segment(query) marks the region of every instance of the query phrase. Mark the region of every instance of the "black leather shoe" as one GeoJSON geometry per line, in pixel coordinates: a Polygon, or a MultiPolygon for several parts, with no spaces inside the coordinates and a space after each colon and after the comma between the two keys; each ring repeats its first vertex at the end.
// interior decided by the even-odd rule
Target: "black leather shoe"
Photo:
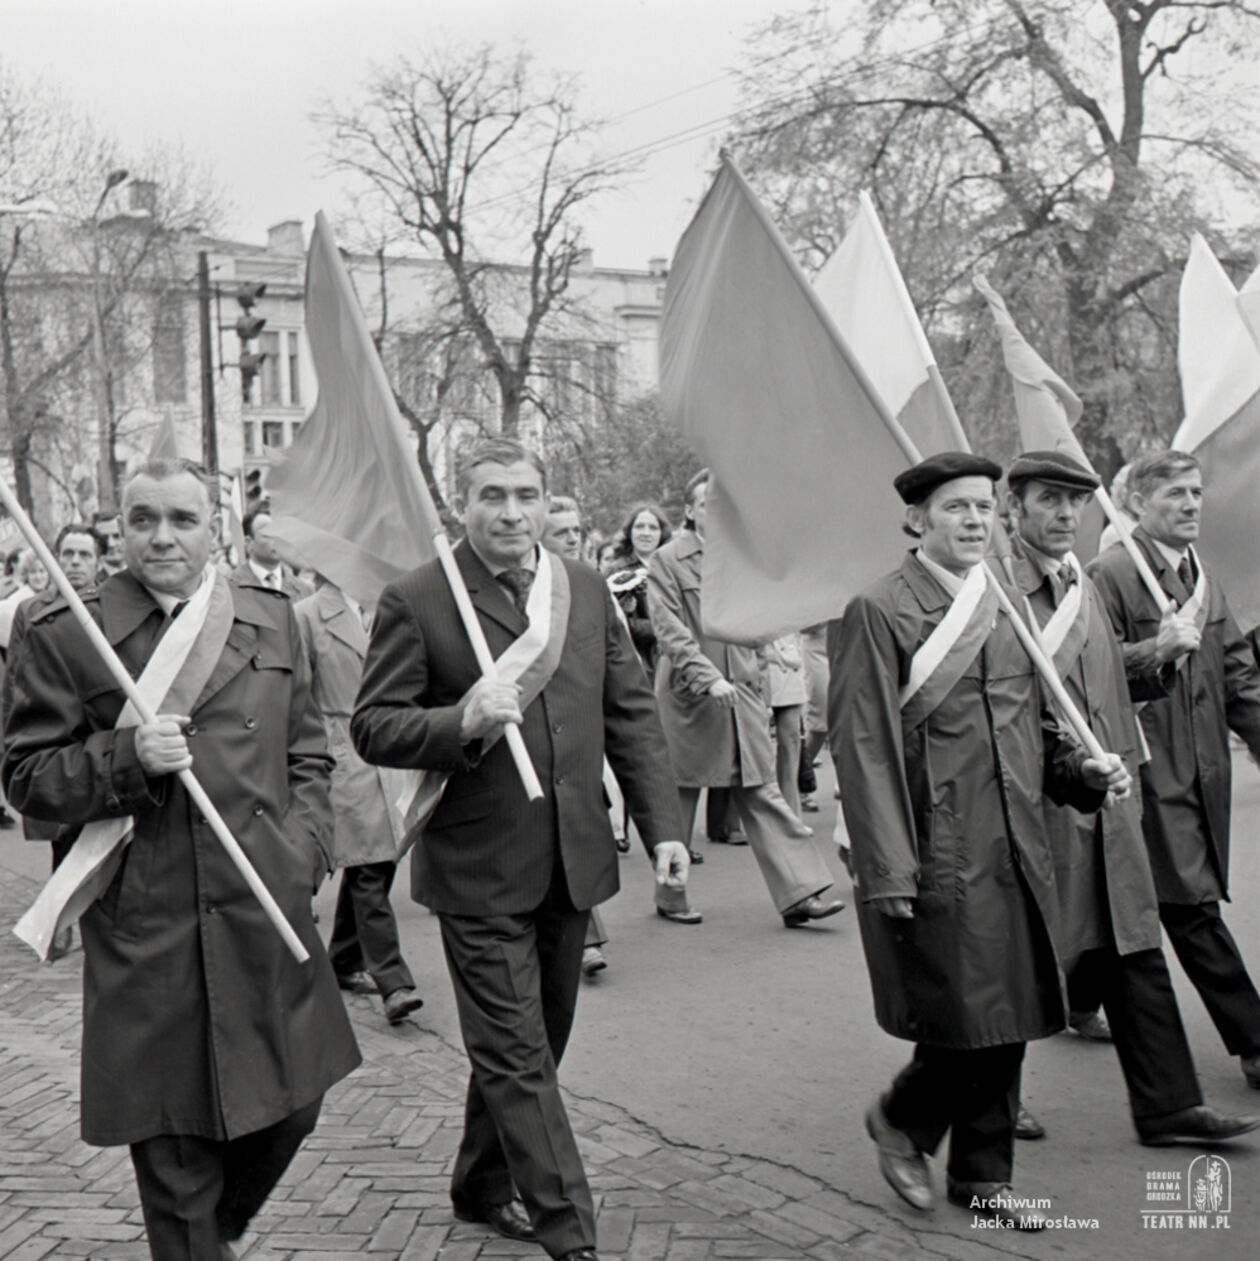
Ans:
{"type": "Polygon", "coordinates": [[[1239,1116],[1223,1116],[1207,1105],[1199,1105],[1160,1117],[1135,1120],[1140,1143],[1147,1146],[1192,1145],[1210,1144],[1227,1141],[1260,1128],[1260,1117],[1247,1115],[1239,1116]]]}
{"type": "Polygon", "coordinates": [[[600,1261],[596,1252],[593,1248],[582,1248],[567,1252],[560,1257],[558,1261],[600,1261]]]}
{"type": "Polygon", "coordinates": [[[377,992],[376,987],[370,976],[363,969],[350,973],[337,975],[337,982],[340,989],[347,992],[371,995],[377,992]]]}
{"type": "Polygon", "coordinates": [[[513,1200],[500,1204],[462,1208],[457,1206],[452,1209],[457,1220],[487,1225],[504,1238],[526,1241],[536,1241],[537,1235],[520,1200],[513,1200]]]}
{"type": "Polygon", "coordinates": [[[384,1012],[390,1025],[398,1025],[412,1013],[423,1007],[423,1001],[414,988],[404,987],[393,991],[384,1000],[384,1012]]]}
{"type": "Polygon", "coordinates": [[[926,1211],[932,1207],[933,1199],[928,1168],[923,1154],[908,1135],[892,1126],[886,1119],[881,1099],[871,1106],[865,1117],[866,1130],[877,1146],[880,1171],[887,1182],[900,1197],[917,1210],[926,1211]]]}
{"type": "Polygon", "coordinates": [[[794,904],[781,914],[785,927],[794,928],[803,926],[810,921],[830,917],[844,909],[844,902],[838,898],[825,902],[817,896],[810,896],[794,904]]]}
{"type": "Polygon", "coordinates": [[[704,856],[700,851],[693,849],[688,849],[689,858],[692,865],[700,865],[705,861],[704,856]]]}
{"type": "Polygon", "coordinates": [[[1005,1228],[1034,1232],[1046,1229],[1048,1223],[1044,1211],[1029,1197],[1017,1195],[1009,1183],[980,1181],[966,1182],[947,1177],[947,1197],[951,1203],[969,1210],[977,1217],[1000,1222],[1005,1228]]]}

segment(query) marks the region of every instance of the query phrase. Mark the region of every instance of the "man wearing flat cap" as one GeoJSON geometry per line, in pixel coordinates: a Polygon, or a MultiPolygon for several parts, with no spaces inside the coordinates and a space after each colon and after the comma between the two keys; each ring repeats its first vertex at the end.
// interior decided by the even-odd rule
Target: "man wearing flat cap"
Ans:
{"type": "Polygon", "coordinates": [[[1010,1209],[1016,1092],[1026,1042],[1061,1030],[1066,1012],[1051,930],[1057,915],[1053,857],[1046,836],[1038,788],[1087,812],[1100,808],[1109,789],[1124,794],[1130,780],[1118,756],[1092,760],[1060,733],[1043,709],[1034,670],[1001,608],[985,559],[993,527],[1000,467],[968,452],[935,455],[897,477],[894,485],[907,505],[906,527],[919,541],[897,570],[854,598],[829,633],[831,742],[842,785],[862,935],[879,1024],[887,1033],[916,1042],[914,1057],[867,1113],[866,1126],[878,1149],[881,1172],[894,1190],[916,1209],[932,1206],[927,1160],[949,1131],[947,1197],[975,1214],[999,1215],[1025,1229],[1041,1229],[1046,1219],[1036,1211],[1010,1209]]]}
{"type": "MultiPolygon", "coordinates": [[[[1046,802],[1045,818],[1054,860],[1059,909],[1058,947],[1065,966],[1084,974],[1098,993],[1110,1023],[1139,1138],[1144,1144],[1204,1143],[1229,1139],[1260,1125],[1255,1117],[1224,1117],[1205,1106],[1162,949],[1155,887],[1141,829],[1141,814],[1135,794],[1088,813],[1046,802]]],[[[1037,621],[1044,645],[1067,689],[1104,747],[1122,756],[1128,774],[1136,778],[1141,760],[1136,722],[1127,687],[1122,653],[1101,600],[1072,551],[1084,508],[1100,481],[1093,471],[1062,451],[1032,451],[1018,456],[1007,473],[1013,571],[1019,597],[1026,599],[1037,621]]]]}

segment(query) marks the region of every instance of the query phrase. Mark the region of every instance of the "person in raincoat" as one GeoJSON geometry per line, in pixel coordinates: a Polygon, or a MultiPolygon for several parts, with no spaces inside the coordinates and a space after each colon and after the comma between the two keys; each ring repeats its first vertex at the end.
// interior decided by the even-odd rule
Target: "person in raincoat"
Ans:
{"type": "Polygon", "coordinates": [[[907,528],[920,542],[897,570],[855,597],[829,632],[831,740],[842,786],[860,924],[878,1022],[887,1033],[915,1042],[914,1056],[865,1118],[886,1180],[911,1206],[929,1209],[933,1199],[926,1159],[949,1133],[948,1198],[978,1213],[1005,1215],[1024,1228],[1041,1229],[1046,1220],[1037,1210],[1010,1212],[1017,1085],[1026,1042],[1055,1033],[1065,1025],[1063,978],[1054,943],[1057,909],[1053,858],[1042,817],[1042,790],[1085,811],[1099,809],[1108,790],[1127,793],[1129,778],[1118,756],[1096,761],[1062,736],[1042,704],[1034,669],[1000,607],[984,561],[993,525],[998,465],[970,453],[946,452],[901,473],[894,483],[907,507],[907,528]]]}

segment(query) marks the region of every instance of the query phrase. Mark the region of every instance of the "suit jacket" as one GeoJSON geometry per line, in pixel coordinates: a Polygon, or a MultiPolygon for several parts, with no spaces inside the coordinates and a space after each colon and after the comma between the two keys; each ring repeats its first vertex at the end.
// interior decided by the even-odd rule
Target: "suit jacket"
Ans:
{"type": "Polygon", "coordinates": [[[842,803],[852,849],[860,924],[878,1021],[892,1035],[942,1047],[976,1048],[1046,1037],[1064,1025],[1054,861],[1042,814],[1042,786],[1058,800],[1092,811],[1104,800],[1080,780],[1080,747],[1063,739],[1042,708],[1037,676],[1002,612],[983,647],[933,713],[909,733],[904,732],[899,699],[913,656],[945,616],[951,598],[913,553],[899,570],[855,597],[829,632],[831,743],[843,792],[842,803]],[[870,902],[881,895],[916,899],[913,920],[888,918],[870,902]]]}
{"type": "Polygon", "coordinates": [[[331,797],[335,823],[333,866],[339,868],[393,860],[403,831],[401,814],[388,799],[377,768],[366,764],[354,750],[350,737],[350,720],[368,646],[368,636],[358,615],[350,608],[339,588],[327,583],[294,607],[310,672],[313,701],[323,717],[330,752],[335,761],[332,774],[331,797]]]}
{"type": "MultiPolygon", "coordinates": [[[[1128,798],[1090,814],[1045,802],[1047,829],[1054,854],[1061,923],[1061,953],[1067,960],[1093,948],[1112,944],[1122,955],[1161,946],[1161,936],[1155,888],[1141,826],[1140,794],[1135,789],[1128,798]]],[[[1140,755],[1135,718],[1126,683],[1122,653],[1101,600],[1088,576],[1082,576],[1082,596],[1087,626],[1085,643],[1072,669],[1063,675],[1064,685],[1106,750],[1118,754],[1134,780],[1138,779],[1140,755]]],[[[1056,602],[1050,581],[1031,559],[1018,535],[1012,535],[1011,542],[1018,593],[1027,597],[1042,627],[1053,617],[1056,602]]]]}
{"type": "MultiPolygon", "coordinates": [[[[1180,666],[1157,664],[1153,650],[1161,616],[1127,552],[1117,543],[1088,567],[1122,645],[1133,699],[1147,701],[1139,707],[1139,717],[1152,757],[1141,769],[1144,831],[1160,902],[1192,905],[1227,897],[1232,773],[1229,730],[1239,734],[1255,756],[1260,755],[1260,675],[1250,646],[1237,627],[1219,583],[1208,573],[1208,612],[1199,649],[1189,654],[1180,666]]],[[[1133,533],[1164,591],[1179,604],[1190,595],[1151,538],[1140,528],[1133,533]]]]}
{"type": "Polygon", "coordinates": [[[678,784],[686,787],[727,786],[735,782],[746,787],[776,782],[777,776],[770,734],[770,712],[762,690],[763,674],[756,650],[706,635],[701,621],[701,570],[703,542],[693,531],[683,530],[653,554],[648,567],[648,602],[659,650],[654,686],[678,784]],[[726,679],[737,688],[734,711],[721,705],[707,693],[717,679],[726,679]]]}
{"type": "MultiPolygon", "coordinates": [[[[296,963],[175,775],[148,778],[136,755],[134,729],[114,729],[125,699],[61,599],[36,613],[7,678],[3,779],[7,798],[23,813],[79,828],[89,820],[132,815],[135,833],[108,888],[80,920],[85,948],[82,1077],[82,1137],[91,1144],[122,1145],[165,1133],[229,1139],[267,1127],[318,1098],[358,1063],[358,1052],[328,960],[310,915],[310,898],[332,831],[328,787],[330,764],[288,600],[282,594],[250,587],[233,589],[234,617],[224,650],[193,708],[186,734],[200,782],[312,956],[306,964],[296,963]]],[[[147,591],[126,570],[84,597],[89,610],[129,671],[137,677],[170,622],[147,591]]]]}
{"type": "MultiPolygon", "coordinates": [[[[584,910],[613,895],[618,887],[617,855],[602,792],[602,762],[606,753],[649,852],[661,841],[683,839],[676,794],[656,708],[636,654],[601,575],[585,566],[564,560],[572,592],[566,640],[555,674],[523,715],[522,734],[543,787],[544,799],[530,804],[503,739],[483,751],[479,742],[464,747],[458,737],[465,695],[481,675],[440,564],[434,560],[384,588],[350,730],[357,750],[371,764],[450,771],[443,798],[415,845],[412,896],[438,913],[471,916],[527,913],[539,907],[559,867],[575,907],[584,910]]],[[[526,620],[465,540],[454,553],[493,656],[498,656],[526,629],[526,620]]]]}

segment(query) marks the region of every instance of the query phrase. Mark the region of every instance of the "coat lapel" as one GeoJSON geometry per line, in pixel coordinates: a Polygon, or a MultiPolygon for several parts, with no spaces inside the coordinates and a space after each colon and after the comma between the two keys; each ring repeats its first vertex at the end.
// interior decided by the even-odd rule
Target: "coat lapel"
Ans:
{"type": "Polygon", "coordinates": [[[368,637],[361,621],[350,608],[336,588],[326,585],[320,587],[316,595],[316,602],[320,617],[329,633],[346,645],[361,659],[365,658],[368,645],[368,637]]]}
{"type": "Polygon", "coordinates": [[[505,590],[490,574],[488,570],[465,539],[455,546],[454,553],[458,566],[473,604],[479,613],[492,620],[516,638],[524,632],[528,624],[523,614],[518,610],[505,590]]]}
{"type": "MultiPolygon", "coordinates": [[[[1157,579],[1162,590],[1180,607],[1191,593],[1183,586],[1174,569],[1168,562],[1161,550],[1141,527],[1133,529],[1133,537],[1140,547],[1157,579]]],[[[1147,589],[1139,580],[1139,585],[1145,593],[1147,589]]]]}
{"type": "MultiPolygon", "coordinates": [[[[278,629],[275,620],[262,601],[277,599],[263,588],[258,595],[245,588],[233,590],[235,608],[233,624],[221,655],[193,708],[193,713],[233,679],[257,657],[262,658],[259,649],[259,628],[278,629]]],[[[259,659],[258,665],[269,664],[259,659]]]]}

